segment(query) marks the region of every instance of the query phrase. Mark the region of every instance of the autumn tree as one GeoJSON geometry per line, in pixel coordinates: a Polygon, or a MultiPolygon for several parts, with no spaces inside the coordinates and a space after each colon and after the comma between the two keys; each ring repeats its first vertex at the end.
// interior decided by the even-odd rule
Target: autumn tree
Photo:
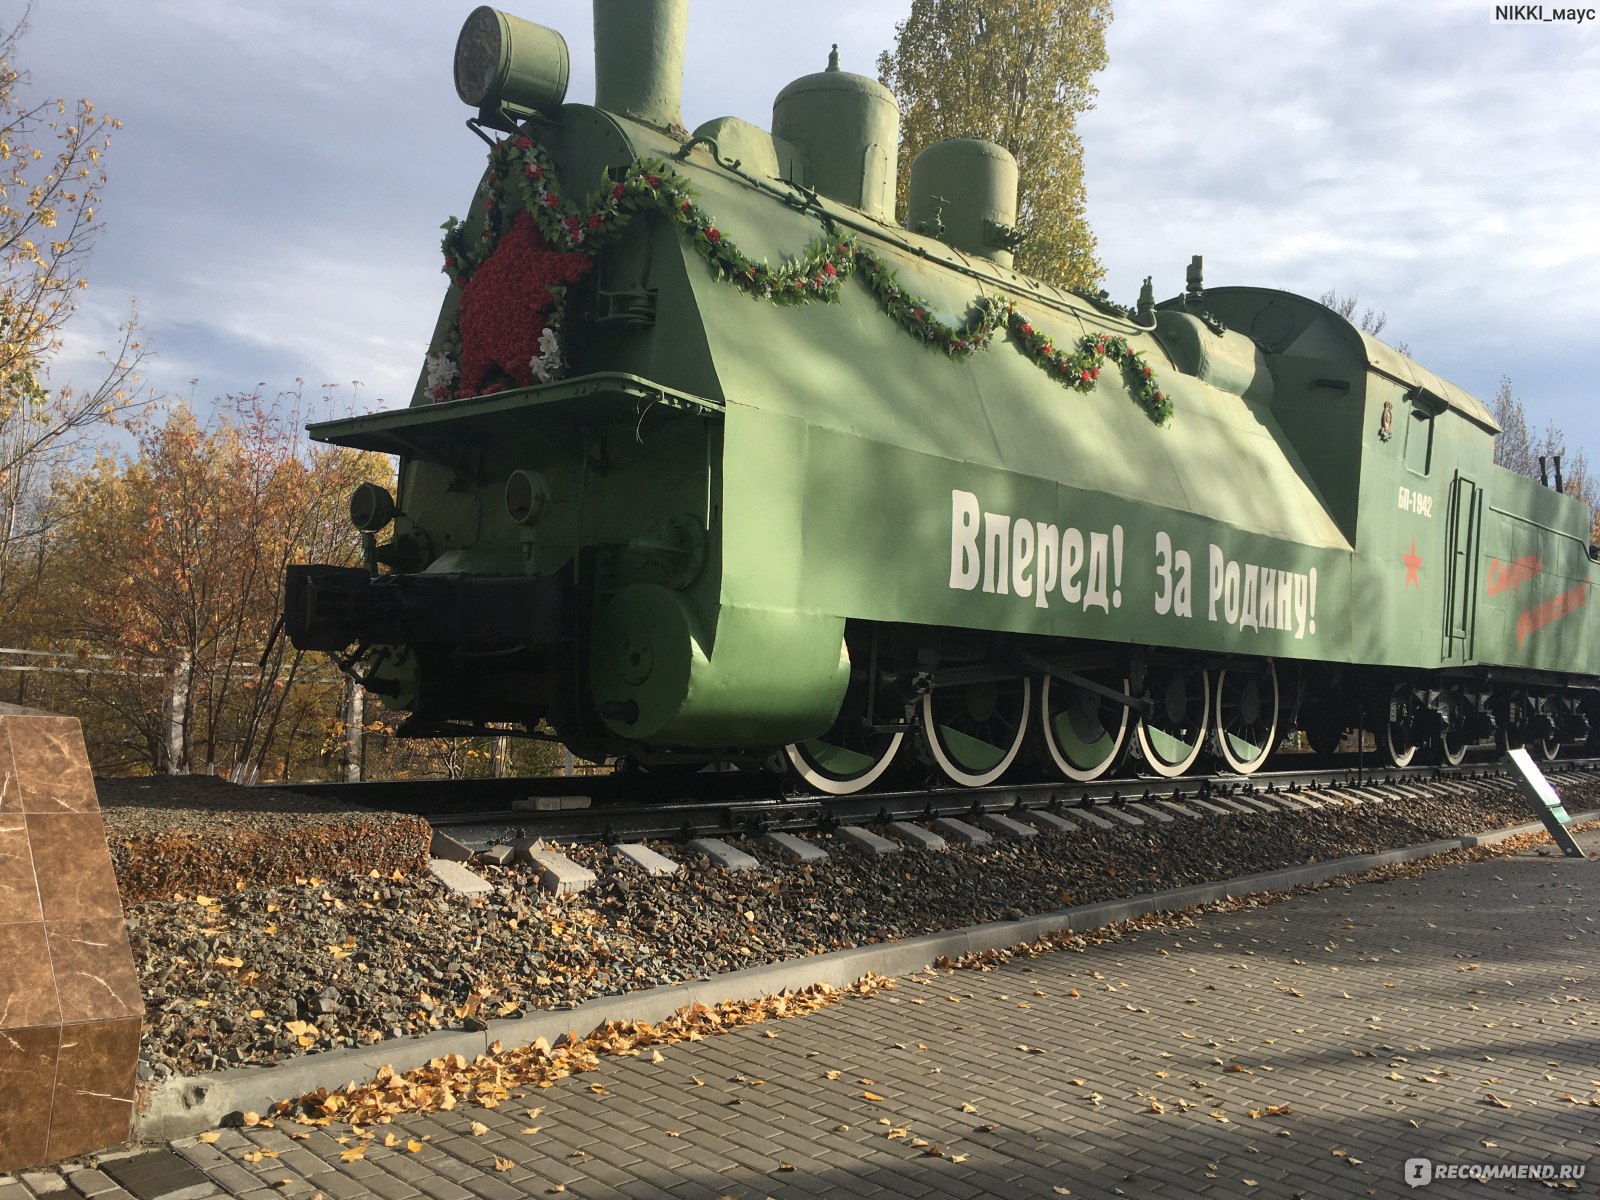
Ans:
{"type": "MultiPolygon", "coordinates": [[[[1354,317],[1359,303],[1358,293],[1342,295],[1332,288],[1319,296],[1319,302],[1353,323],[1361,330],[1376,339],[1387,324],[1387,315],[1385,311],[1366,306],[1359,318],[1354,317]]],[[[1393,345],[1399,353],[1410,355],[1409,343],[1399,342],[1393,345]]]]}
{"type": "Polygon", "coordinates": [[[1530,430],[1525,406],[1515,395],[1512,380],[1503,375],[1490,404],[1490,410],[1501,429],[1495,440],[1494,463],[1531,479],[1555,483],[1555,460],[1559,458],[1563,492],[1584,501],[1591,513],[1590,542],[1600,542],[1600,482],[1593,478],[1584,449],[1568,452],[1565,432],[1550,420],[1537,435],[1530,430]]]}
{"type": "Polygon", "coordinates": [[[1490,405],[1491,412],[1501,429],[1495,440],[1493,461],[1497,465],[1530,478],[1538,478],[1536,455],[1530,435],[1524,405],[1515,397],[1511,378],[1502,376],[1490,405]]]}
{"type": "Polygon", "coordinates": [[[1386,312],[1367,306],[1358,321],[1354,315],[1359,303],[1359,296],[1355,292],[1343,296],[1333,289],[1329,289],[1319,297],[1319,302],[1337,313],[1345,319],[1357,324],[1360,329],[1376,338],[1388,322],[1386,312]]]}
{"type": "Polygon", "coordinates": [[[240,780],[316,756],[340,707],[341,680],[324,657],[303,655],[273,633],[282,604],[284,568],[291,560],[354,564],[360,551],[344,508],[351,489],[369,478],[389,483],[392,471],[382,456],[302,445],[298,407],[272,407],[252,393],[203,428],[186,407],[142,429],[132,457],[102,456],[87,468],[62,474],[54,504],[60,542],[49,563],[49,591],[79,597],[56,617],[55,644],[109,657],[124,668],[114,675],[95,675],[71,708],[84,717],[98,766],[113,768],[219,772],[240,780]]]}
{"type": "Polygon", "coordinates": [[[116,120],[100,116],[88,100],[38,99],[29,94],[27,74],[15,64],[25,20],[0,33],[0,281],[0,618],[14,629],[20,600],[41,569],[42,504],[48,470],[75,449],[84,432],[130,408],[142,354],[132,315],[123,327],[120,344],[106,352],[98,383],[77,387],[48,387],[48,367],[86,280],[84,271],[92,245],[101,230],[98,203],[105,176],[103,160],[116,120]]]}
{"type": "Polygon", "coordinates": [[[1017,269],[1066,287],[1097,287],[1103,273],[1086,219],[1082,145],[1076,126],[1078,116],[1092,108],[1096,90],[1091,78],[1107,64],[1105,32],[1112,15],[1110,0],[912,0],[910,15],[896,27],[896,47],[878,58],[879,79],[899,97],[902,113],[899,152],[898,204],[904,213],[911,160],[923,149],[948,137],[974,137],[999,143],[1015,156],[1019,170],[1019,227],[1025,236],[1016,256],[1017,269]]]}

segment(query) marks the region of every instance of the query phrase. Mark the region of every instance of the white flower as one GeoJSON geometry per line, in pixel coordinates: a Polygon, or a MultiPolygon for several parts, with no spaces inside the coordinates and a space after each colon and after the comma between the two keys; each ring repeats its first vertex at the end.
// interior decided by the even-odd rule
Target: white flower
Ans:
{"type": "Polygon", "coordinates": [[[446,354],[428,355],[426,362],[426,391],[430,394],[437,395],[457,379],[458,368],[451,358],[446,354]]]}
{"type": "Polygon", "coordinates": [[[561,366],[559,341],[553,328],[547,326],[542,330],[539,340],[539,351],[530,361],[530,370],[534,379],[541,383],[550,382],[558,376],[561,366]]]}

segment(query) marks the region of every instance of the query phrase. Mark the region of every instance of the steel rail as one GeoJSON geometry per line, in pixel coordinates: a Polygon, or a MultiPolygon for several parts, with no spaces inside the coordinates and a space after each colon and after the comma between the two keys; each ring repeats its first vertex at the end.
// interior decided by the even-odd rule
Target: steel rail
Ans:
{"type": "MultiPolygon", "coordinates": [[[[707,773],[684,776],[662,785],[652,799],[643,774],[572,777],[272,786],[355,805],[411,812],[425,817],[434,826],[486,841],[536,836],[563,842],[666,840],[708,836],[831,830],[843,825],[872,826],[899,820],[926,821],[949,817],[977,820],[989,815],[1020,815],[1039,809],[1068,814],[1074,809],[1121,808],[1137,804],[1315,794],[1331,790],[1354,791],[1413,783],[1510,781],[1509,773],[1497,762],[1467,763],[1455,768],[1439,766],[1371,769],[1353,762],[1239,775],[1126,778],[1083,784],[1057,780],[974,788],[948,786],[901,789],[842,797],[776,794],[777,777],[749,773],[707,773]]],[[[1600,758],[1546,763],[1548,773],[1600,772],[1600,758]]]]}

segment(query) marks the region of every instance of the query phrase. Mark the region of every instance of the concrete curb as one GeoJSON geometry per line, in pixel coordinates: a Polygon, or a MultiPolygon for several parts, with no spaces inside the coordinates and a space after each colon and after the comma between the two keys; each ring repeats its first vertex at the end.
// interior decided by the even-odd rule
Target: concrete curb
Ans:
{"type": "MultiPolygon", "coordinates": [[[[843,987],[870,973],[896,977],[920,971],[941,959],[1007,948],[1055,933],[1092,930],[1145,915],[1261,893],[1283,891],[1460,849],[1495,845],[1517,836],[1544,831],[1538,821],[1480,834],[1238,877],[1233,879],[1084,905],[1026,918],[996,922],[763,965],[705,980],[663,986],[499,1022],[480,1032],[447,1031],[418,1038],[298,1057],[278,1066],[237,1069],[195,1077],[172,1077],[142,1095],[132,1128],[135,1139],[159,1142],[216,1127],[230,1112],[267,1112],[274,1101],[322,1088],[333,1090],[372,1078],[384,1065],[405,1072],[452,1053],[471,1059],[488,1051],[491,1044],[524,1045],[544,1036],[552,1043],[571,1032],[581,1037],[610,1021],[658,1022],[685,1005],[742,1000],[823,984],[843,987]]],[[[1600,818],[1600,810],[1571,815],[1573,826],[1600,818]]]]}

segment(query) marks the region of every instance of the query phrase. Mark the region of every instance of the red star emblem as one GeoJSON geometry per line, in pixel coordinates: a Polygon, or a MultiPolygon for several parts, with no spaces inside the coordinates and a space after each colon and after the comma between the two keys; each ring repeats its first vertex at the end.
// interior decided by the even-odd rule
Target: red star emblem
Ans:
{"type": "Polygon", "coordinates": [[[1420,591],[1420,568],[1424,561],[1417,553],[1416,540],[1413,536],[1409,552],[1402,556],[1402,562],[1406,565],[1405,587],[1417,587],[1420,591]]]}

